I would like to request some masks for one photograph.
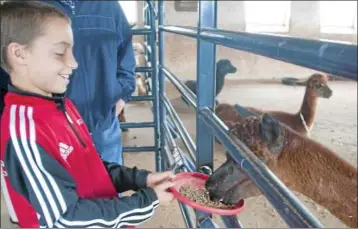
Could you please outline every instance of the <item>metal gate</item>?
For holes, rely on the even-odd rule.
[[[215,77],[216,44],[231,48],[253,53],[259,55],[328,73],[352,79],[357,81],[357,45],[351,45],[281,36],[245,33],[217,29],[217,7],[218,1],[198,1],[198,27],[164,25],[164,0],[158,0],[156,10],[154,1],[146,1],[144,9],[144,28],[132,30],[134,35],[144,35],[146,60],[148,64],[144,67],[137,67],[136,71],[146,73],[146,79],[152,83],[147,86],[151,93],[149,96],[141,96],[131,97],[130,101],[139,101],[143,100],[152,101],[152,109],[155,120],[150,122],[126,123],[120,125],[123,127],[131,128],[154,127],[155,146],[125,147],[125,152],[155,151],[156,170],[160,171],[170,168],[175,168],[184,171],[200,171],[211,174],[213,167],[213,144],[214,136],[219,139],[231,155],[242,167],[288,225],[295,228],[314,227],[323,227],[316,218],[312,215],[283,183],[242,143],[235,144],[227,134],[228,129],[218,118],[214,113]],[[197,40],[197,97],[165,66],[164,47],[164,32],[190,37]],[[191,138],[175,110],[166,96],[164,81],[167,77],[186,100],[195,108],[197,121],[196,134],[196,144]],[[188,228],[213,228],[218,226],[212,221],[211,215],[197,211],[195,221],[190,212],[191,208],[179,203],[185,223]],[[187,150],[187,155],[178,147],[172,135],[173,131],[168,125],[173,123]],[[238,228],[242,227],[236,216],[221,216],[227,228]]]

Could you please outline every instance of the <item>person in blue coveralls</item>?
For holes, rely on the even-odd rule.
[[[132,38],[130,26],[122,9],[118,1],[91,1],[69,0],[55,0],[53,1],[43,0],[43,2],[49,3],[55,6],[67,14],[71,19],[75,42],[74,47],[74,55],[79,64],[78,68],[74,71],[71,82],[66,93],[67,95],[75,104],[88,127],[96,147],[103,160],[116,163],[123,165],[121,131],[119,121],[116,116],[116,106],[118,106],[118,112],[122,110],[129,97],[135,91],[135,59],[132,44]],[[9,79],[8,74],[1,69],[0,78],[1,97],[5,94],[6,89]],[[0,112],[2,109],[4,101],[0,97]]]

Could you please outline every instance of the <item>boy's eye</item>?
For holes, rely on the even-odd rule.
[[[58,56],[64,56],[64,53],[54,53]]]

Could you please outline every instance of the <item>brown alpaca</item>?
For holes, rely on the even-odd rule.
[[[250,107],[246,108],[259,114],[267,113],[270,114],[276,118],[281,122],[287,125],[297,132],[303,135],[310,135],[310,130],[312,129],[315,119],[318,100],[319,97],[329,99],[332,95],[332,90],[327,86],[328,79],[326,75],[315,73],[307,80],[306,85],[306,89],[301,107],[299,111],[295,114],[279,111],[266,111]],[[226,112],[220,112],[222,117],[220,117],[226,124],[226,121],[233,121],[232,118],[234,107],[230,109],[228,108],[228,104],[223,105],[219,104],[216,109],[216,111],[226,110]],[[227,113],[231,115],[225,114]]]
[[[315,141],[297,133],[287,126],[281,124],[270,115],[266,114],[260,117],[252,116],[245,118],[239,118],[240,121],[231,127],[229,132],[231,137],[237,142],[237,139],[241,140],[257,157],[261,159],[280,180],[288,187],[293,190],[305,195],[327,209],[334,215],[347,225],[354,228],[358,228],[357,217],[357,169],[340,157],[339,155]],[[214,172],[207,182],[206,187],[213,199],[223,199],[225,203],[233,204],[242,199],[259,195],[260,192],[240,166],[228,157],[227,161],[219,168]]]

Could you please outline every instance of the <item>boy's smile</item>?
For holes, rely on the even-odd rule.
[[[60,77],[62,77],[67,83],[68,85],[69,81],[69,75],[61,75],[60,73]]]

